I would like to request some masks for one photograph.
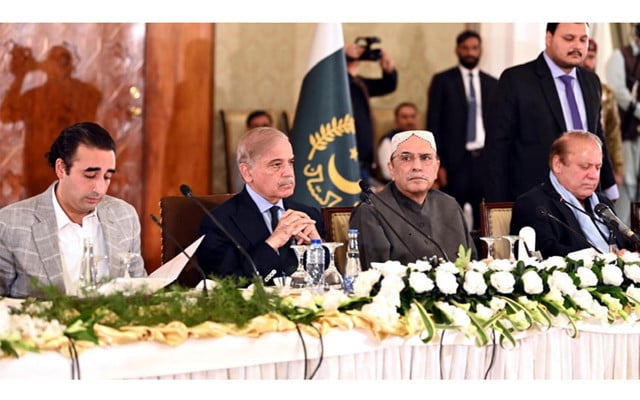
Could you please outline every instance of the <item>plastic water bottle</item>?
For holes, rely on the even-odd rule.
[[[325,258],[324,249],[322,246],[320,239],[312,239],[310,248],[307,251],[306,267],[309,278],[309,282],[308,286],[316,288],[323,288],[324,284],[322,280],[324,269],[324,262]]]
[[[343,291],[348,294],[353,294],[353,285],[355,280],[361,271],[361,266],[358,242],[358,229],[349,229],[348,232],[347,258],[343,278]]]

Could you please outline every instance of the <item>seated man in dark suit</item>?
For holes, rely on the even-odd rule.
[[[276,276],[289,275],[296,269],[297,260],[290,244],[310,244],[310,240],[324,237],[324,228],[319,210],[287,199],[294,193],[295,183],[293,162],[294,158],[293,150],[288,138],[283,132],[271,127],[259,127],[246,132],[239,140],[236,153],[238,167],[245,184],[242,191],[211,211],[219,221],[248,253],[255,264],[259,275],[263,278],[275,269]],[[197,253],[199,262],[206,273],[218,276],[252,277],[254,273],[251,263],[231,241],[206,215],[201,222],[200,233],[206,235]]]
[[[600,180],[600,171],[603,163],[602,142],[598,136],[584,131],[571,131],[564,134],[554,141],[551,147],[549,162],[550,173],[547,180],[517,198],[513,208],[510,230],[512,234],[517,234],[522,227],[529,226],[536,231],[536,247],[546,259],[551,256],[564,256],[571,252],[590,247],[606,252],[610,251],[609,243],[615,243],[616,249],[631,248],[631,244],[619,237],[614,241],[616,232],[612,232],[607,226],[593,211],[598,203],[603,203],[612,208],[612,202],[601,192],[596,191]]]

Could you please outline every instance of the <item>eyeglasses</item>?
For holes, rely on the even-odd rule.
[[[414,153],[403,152],[390,158],[392,160],[397,158],[401,163],[406,164],[411,164],[418,158],[423,165],[428,165],[432,163],[436,158],[435,154],[431,153],[414,154]]]

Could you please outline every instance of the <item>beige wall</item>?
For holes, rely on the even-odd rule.
[[[219,115],[219,109],[246,109],[265,108],[275,110],[294,110],[305,70],[308,62],[309,47],[313,36],[315,24],[299,23],[284,24],[278,23],[216,23],[214,107],[216,118],[214,138],[213,192],[226,192],[223,139]],[[418,106],[421,113],[425,112],[427,87],[434,73],[454,65],[457,61],[454,52],[456,35],[466,27],[463,23],[342,23],[345,40],[352,41],[358,36],[377,36],[381,38],[381,47],[394,58],[399,75],[399,83],[397,91],[387,96],[371,99],[372,107],[391,109],[400,101],[414,101]],[[361,73],[376,76],[379,70],[376,66],[363,64]]]

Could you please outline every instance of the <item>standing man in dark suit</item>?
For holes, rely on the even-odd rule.
[[[486,201],[514,201],[518,196],[546,179],[549,172],[548,157],[552,142],[564,132],[571,130],[584,130],[595,133],[604,143],[601,122],[601,85],[598,76],[580,66],[586,56],[589,38],[589,28],[587,23],[547,23],[545,40],[545,50],[533,61],[506,69],[501,75],[496,92],[490,105],[485,151],[488,170],[486,176]],[[608,150],[604,147],[600,185],[609,199],[619,198]]]
[[[297,265],[297,259],[289,244],[310,244],[310,239],[319,239],[324,236],[324,228],[319,210],[287,199],[294,193],[295,183],[293,162],[294,156],[291,144],[286,134],[272,127],[259,127],[247,131],[239,140],[236,153],[238,167],[245,184],[243,190],[230,199],[214,209],[212,213],[236,240],[248,253],[256,265],[259,274],[264,278],[275,268],[277,276],[288,275],[294,271]],[[253,273],[251,262],[243,255],[229,238],[205,215],[201,223],[200,233],[206,235],[197,252],[199,262],[206,273],[218,276],[252,277]]]
[[[466,202],[472,206],[473,214],[473,229],[479,229],[479,206],[484,193],[483,181],[485,176],[485,164],[482,157],[485,140],[485,122],[488,110],[486,106],[497,85],[497,79],[480,70],[478,66],[482,52],[481,37],[476,31],[465,30],[456,37],[456,54],[459,61],[459,65],[434,75],[428,91],[427,129],[433,132],[440,147],[441,166],[438,175],[438,181],[441,189],[455,198],[462,208]]]

